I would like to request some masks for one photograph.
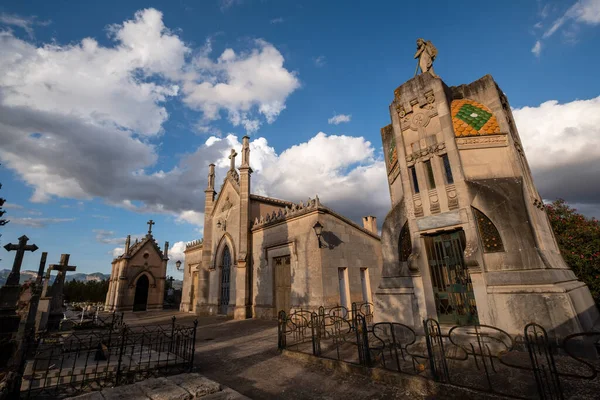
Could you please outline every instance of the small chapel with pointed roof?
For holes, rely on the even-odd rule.
[[[152,233],[152,227],[155,223],[150,219],[148,233],[141,241],[136,240],[131,246],[131,238],[129,234],[126,239],[124,253],[113,260],[111,275],[105,305],[105,310],[111,312],[157,310],[162,309],[163,305],[169,242],[165,242],[164,251],[160,249]]]
[[[288,312],[292,309],[317,309],[321,306],[331,307],[342,306],[349,310],[352,304],[370,305],[372,294],[378,286],[381,267],[381,247],[375,217],[365,217],[361,226],[323,205],[317,196],[297,203],[258,195],[251,193],[251,177],[249,137],[245,136],[242,143],[241,164],[237,169],[235,161],[236,151],[232,149],[230,158],[231,164],[218,194],[215,190],[215,164],[209,164],[208,185],[205,191],[204,230],[203,238],[189,243],[186,248],[181,310],[202,315],[228,315],[237,319],[250,318],[274,318],[281,309]]]

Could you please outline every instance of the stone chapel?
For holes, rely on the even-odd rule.
[[[279,310],[301,309],[316,309],[320,306],[344,306],[350,310],[352,302],[362,303],[371,302],[373,293],[378,286],[381,267],[381,248],[375,217],[364,217],[362,227],[324,206],[317,197],[296,203],[252,194],[249,137],[243,137],[239,173],[235,163],[236,151],[232,150],[230,168],[217,195],[215,188],[215,164],[209,165],[208,185],[205,191],[205,218],[203,239],[188,243],[186,248],[181,310],[198,314],[211,315],[219,314],[232,316],[237,319],[250,318],[275,318]]]
[[[495,326],[512,333],[521,333],[526,323],[537,322],[559,335],[589,330],[599,321],[599,314],[587,286],[578,279],[562,258],[541,198],[535,186],[507,98],[489,74],[467,85],[448,87],[440,78],[425,69],[423,73],[397,87],[390,108],[391,123],[381,129],[392,207],[383,224],[381,237],[383,260],[382,278],[374,294],[376,319],[397,322],[422,329],[422,320],[432,318],[449,325],[484,324]]]
[[[169,243],[165,242],[162,252],[152,234],[152,226],[154,222],[150,219],[148,233],[141,241],[136,240],[134,244],[130,244],[130,234],[126,239],[124,253],[112,260],[112,268],[105,305],[105,311],[111,312],[158,310],[163,309],[164,291],[168,258],[168,251]]]

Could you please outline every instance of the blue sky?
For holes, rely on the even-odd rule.
[[[111,261],[127,234],[144,235],[148,218],[157,221],[153,232],[161,245],[166,239],[175,247],[172,262],[181,257],[184,242],[201,237],[203,198],[208,163],[217,161],[217,183],[225,176],[228,148],[238,146],[244,133],[251,136],[254,192],[299,201],[318,193],[325,204],[355,219],[373,213],[382,221],[389,208],[379,129],[389,122],[388,108],[394,89],[415,74],[415,41],[419,36],[432,41],[440,51],[434,69],[449,86],[468,83],[490,73],[509,97],[538,188],[546,200],[562,197],[588,215],[600,217],[600,127],[600,81],[595,67],[600,61],[600,0],[481,2],[385,2],[210,0],[204,1],[51,2],[33,1],[0,4],[0,181],[10,223],[2,228],[2,245],[25,233],[41,250],[25,257],[25,269],[35,269],[41,251],[49,251],[49,263],[58,262],[61,253],[69,253],[79,272],[109,272]],[[13,256],[2,251],[0,268],[10,268]]]

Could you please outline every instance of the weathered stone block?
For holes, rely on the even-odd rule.
[[[226,388],[221,391],[202,397],[203,400],[250,400],[250,398],[239,393],[230,388]]]
[[[193,396],[197,398],[211,394],[220,391],[221,387],[219,383],[210,380],[198,374],[192,373],[188,374],[182,374],[173,376],[166,378],[176,385],[186,390]]]
[[[105,399],[101,392],[97,391],[96,392],[92,392],[83,394],[75,397],[72,397],[65,400],[103,400]]]
[[[138,385],[145,394],[148,397],[153,400],[186,400],[194,398],[189,392],[168,379],[160,377],[162,378],[150,379],[138,383]]]
[[[102,396],[107,400],[148,400],[148,398],[138,385],[139,384],[129,385],[121,386],[113,388],[106,389],[102,391]]]

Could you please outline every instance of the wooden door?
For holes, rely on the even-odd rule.
[[[193,272],[192,277],[192,283],[190,295],[190,311],[195,312],[196,306],[196,291],[198,287],[198,272]]]
[[[275,317],[279,311],[283,310],[287,313],[289,313],[291,306],[291,264],[290,255],[273,258],[273,262],[275,274]]]

